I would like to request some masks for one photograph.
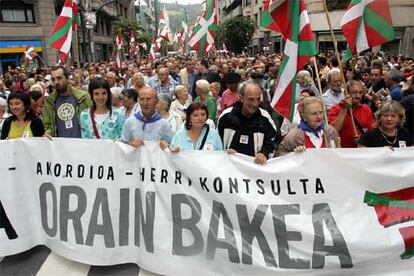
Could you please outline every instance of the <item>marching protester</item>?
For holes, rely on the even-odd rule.
[[[298,152],[304,151],[308,148],[330,148],[339,146],[339,134],[335,128],[324,122],[323,113],[324,115],[323,105],[320,98],[312,97],[307,97],[302,100],[300,104],[300,110],[301,120],[298,126],[291,129],[283,139],[279,146],[277,153],[278,156],[286,154],[293,151]]]
[[[210,85],[208,81],[202,79],[200,80],[199,80],[195,83],[196,87],[196,92],[198,96],[194,99],[194,102],[198,102],[203,103],[206,105],[208,112],[208,119],[209,119],[215,122],[216,118],[217,105],[216,102],[215,98],[210,95]]]
[[[385,147],[383,146],[392,147],[405,147],[413,145],[413,139],[408,131],[403,127],[405,120],[405,111],[401,105],[397,102],[384,104],[375,114],[377,126],[363,134],[358,141],[358,147]]]
[[[183,85],[178,85],[175,89],[174,93],[175,99],[171,104],[170,109],[171,111],[176,113],[180,115],[181,119],[184,121],[186,117],[186,110],[191,103],[192,102],[191,97],[188,93],[187,91],[187,87]]]
[[[31,107],[31,102],[29,97],[27,94],[20,92],[12,92],[7,99],[8,107],[12,115],[3,121],[3,125],[1,131],[1,140],[10,139],[14,139],[22,137],[43,137],[45,130],[41,119],[37,117],[34,111]]]
[[[160,144],[161,148],[165,149],[170,146],[170,152],[176,153],[182,150],[193,150],[216,151],[223,150],[222,142],[217,130],[213,129],[207,124],[208,112],[206,105],[199,102],[194,102],[186,109],[186,116],[185,127],[177,131],[172,140],[169,146],[167,141],[161,141]]]
[[[122,92],[123,97],[122,100],[122,106],[120,109],[125,119],[127,119],[140,110],[140,106],[137,101],[138,101],[138,93],[135,89],[131,88],[127,88],[129,89],[124,89]]]
[[[80,118],[79,116],[82,111],[88,108],[93,104],[88,93],[73,87],[69,82],[69,73],[64,67],[55,67],[51,69],[51,79],[54,86],[54,91],[46,98],[42,112],[42,118],[45,129],[46,136],[51,137],[81,138]]]
[[[374,128],[374,122],[372,112],[368,106],[360,103],[363,95],[364,88],[361,82],[353,80],[347,82],[347,88],[349,92],[348,96],[336,105],[331,108],[328,115],[329,123],[336,128],[340,135],[341,139],[341,146],[347,148],[356,147],[356,143],[359,137],[368,130]],[[351,119],[351,111],[353,115]]]
[[[89,84],[89,94],[93,101],[92,107],[83,111],[80,116],[81,130],[81,134],[82,138],[91,139],[104,139],[119,140],[121,136],[124,122],[124,118],[122,112],[112,106],[112,101],[109,83],[105,79],[99,78],[92,79]]]
[[[248,155],[254,157],[256,163],[263,164],[268,160],[275,150],[276,127],[268,112],[263,109],[259,108],[261,100],[261,88],[258,84],[251,82],[245,82],[240,89],[240,96],[241,100],[230,107],[224,110],[218,122],[218,130],[223,142],[224,149]]]
[[[173,135],[180,129],[183,123],[183,120],[179,114],[171,110],[171,97],[165,94],[160,94],[158,97],[158,101],[156,107],[156,111],[160,114],[163,119],[167,120],[170,124],[171,129]]]
[[[137,147],[144,145],[144,141],[159,141],[163,140],[170,142],[172,138],[172,130],[169,122],[162,118],[160,114],[156,111],[156,107],[158,100],[157,91],[153,88],[143,88],[139,96],[140,111],[136,112],[126,120],[122,134],[121,140],[132,146]]]

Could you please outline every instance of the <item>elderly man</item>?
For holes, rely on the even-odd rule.
[[[177,85],[180,85],[170,77],[169,72],[167,68],[160,68],[158,72],[158,75],[159,79],[155,84],[154,88],[156,89],[157,94],[166,94],[173,98],[174,92]]]
[[[172,138],[172,132],[170,123],[161,117],[156,111],[156,106],[158,102],[158,98],[156,90],[153,88],[144,87],[141,91],[139,97],[139,103],[141,110],[137,112],[132,116],[129,117],[124,126],[121,140],[132,146],[137,147],[144,145],[144,141],[159,141],[163,140],[169,143]]]
[[[359,137],[368,130],[374,127],[374,122],[371,109],[366,105],[360,103],[362,98],[364,87],[362,83],[351,79],[347,84],[349,95],[337,105],[333,106],[330,110],[328,119],[330,124],[336,128],[340,135],[341,139],[341,146],[347,148],[357,147],[356,141]],[[357,133],[354,133],[350,112],[352,111]]]
[[[241,86],[240,93],[241,100],[232,106],[223,111],[218,123],[218,130],[224,144],[224,148],[251,156],[255,157],[255,162],[261,164],[266,162],[275,149],[275,138],[277,133],[275,125],[268,112],[263,109],[259,108],[261,100],[261,88],[258,84],[248,81]]]
[[[327,74],[327,79],[328,87],[329,87],[323,95],[322,98],[324,102],[325,108],[328,111],[333,106],[337,104],[343,99],[344,99],[344,92],[342,88],[342,80],[339,69],[331,69]]]
[[[116,82],[116,74],[112,71],[110,71],[105,74],[105,79],[108,81],[110,88],[114,87],[118,87],[117,83]]]

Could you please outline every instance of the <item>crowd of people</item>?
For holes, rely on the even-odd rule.
[[[146,140],[159,142],[162,149],[176,153],[183,150],[226,151],[230,153],[242,153],[253,157],[256,163],[263,164],[270,158],[277,157],[292,152],[301,152],[310,148],[351,147],[405,147],[413,145],[414,129],[414,64],[413,59],[379,52],[375,53],[369,52],[354,56],[339,68],[339,63],[333,52],[328,52],[312,58],[295,79],[296,95],[292,122],[283,117],[271,107],[282,59],[277,54],[249,56],[243,55],[221,56],[199,59],[185,55],[174,57],[163,57],[151,62],[144,59],[123,62],[123,68],[117,68],[114,62],[103,62],[91,64],[82,64],[79,68],[58,66],[50,68],[10,68],[0,78],[0,119],[1,139],[13,139],[21,137],[60,137],[94,139],[108,139],[125,142],[134,147],[144,146]]]

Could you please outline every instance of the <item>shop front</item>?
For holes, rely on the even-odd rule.
[[[42,40],[2,40],[0,43],[0,75],[7,71],[9,67],[14,68],[20,66],[20,59],[22,58],[23,54],[28,47],[33,47],[38,55],[41,55],[42,49]]]

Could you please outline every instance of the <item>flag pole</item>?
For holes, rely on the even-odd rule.
[[[318,64],[316,61],[316,56],[314,56],[313,59],[313,67],[315,67],[316,75],[316,82],[318,83],[319,95],[320,101],[321,99],[323,114],[323,120],[325,121],[325,125],[328,125],[328,117],[326,113],[325,103],[323,102],[322,91],[321,78],[320,80],[319,73]],[[341,145],[340,141],[335,141],[335,146],[339,149]],[[327,138],[325,134],[325,145],[328,145],[329,141],[328,140],[328,136]]]
[[[338,50],[336,39],[333,30],[329,14],[327,7],[326,0],[322,0],[323,6],[324,6],[324,10],[327,20],[330,31],[331,36],[334,46],[335,51],[339,66],[342,83],[344,84],[345,97],[349,95],[344,75],[341,61],[340,56]],[[358,137],[353,112],[351,106],[351,109],[349,113],[350,114],[354,137]]]

